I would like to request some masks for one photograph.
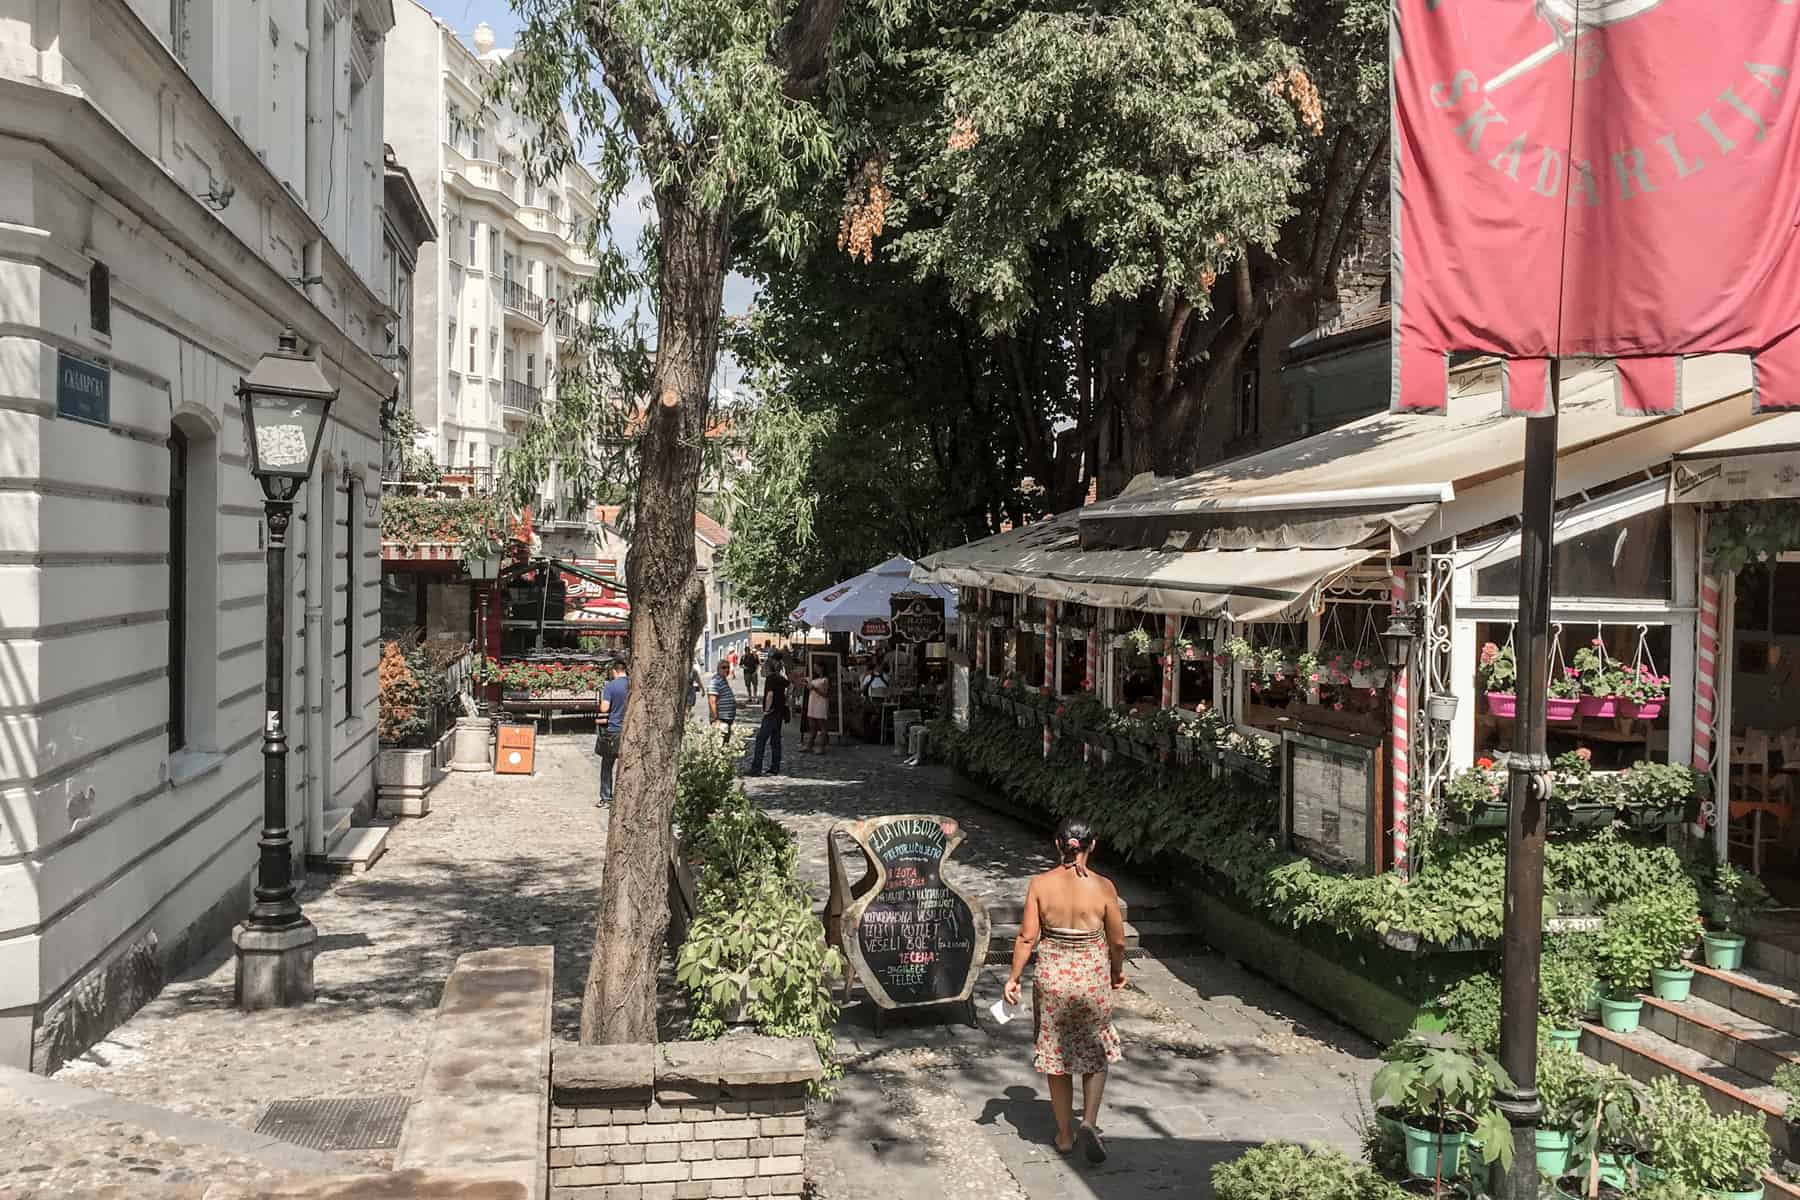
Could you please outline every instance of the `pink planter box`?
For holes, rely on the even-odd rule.
[[[1488,708],[1491,714],[1498,717],[1514,717],[1516,712],[1516,694],[1489,692],[1485,694]]]
[[[1617,714],[1620,701],[1615,697],[1582,696],[1579,700],[1577,711],[1584,717],[1608,718]]]
[[[1573,721],[1577,711],[1579,701],[1576,697],[1561,698],[1551,697],[1546,700],[1547,720],[1554,723],[1564,723]]]

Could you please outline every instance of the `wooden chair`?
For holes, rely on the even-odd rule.
[[[1730,846],[1748,849],[1752,873],[1761,876],[1764,847],[1777,839],[1765,834],[1765,817],[1773,817],[1779,825],[1786,826],[1792,821],[1792,806],[1784,794],[1778,796],[1772,782],[1769,760],[1772,744],[1768,731],[1746,729],[1743,733],[1731,735],[1730,785]]]

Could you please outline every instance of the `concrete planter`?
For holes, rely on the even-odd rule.
[[[431,746],[418,748],[380,747],[376,763],[377,810],[384,816],[401,817],[422,817],[430,811],[429,790],[438,779],[447,754],[448,736]]]
[[[492,732],[490,720],[484,717],[462,717],[457,719],[451,732],[451,753],[448,769],[461,772],[483,772],[491,770],[491,750]]]

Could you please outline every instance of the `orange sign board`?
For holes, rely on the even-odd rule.
[[[536,729],[534,724],[501,724],[498,728],[495,771],[499,774],[532,774],[534,769],[535,737]]]

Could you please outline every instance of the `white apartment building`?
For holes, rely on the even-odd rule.
[[[325,849],[327,835],[371,799],[375,736],[380,403],[395,387],[387,357],[397,333],[383,258],[383,41],[393,24],[392,0],[57,0],[0,4],[0,1063],[50,1070],[125,1019],[176,969],[226,936],[247,913],[263,809],[261,757],[266,609],[262,491],[248,473],[236,384],[291,326],[340,388],[311,486],[296,501],[287,602],[290,811],[296,857]]]
[[[386,99],[387,135],[400,161],[410,166],[442,236],[419,260],[414,300],[417,340],[412,352],[412,404],[422,429],[432,436],[439,465],[487,477],[534,408],[553,396],[559,353],[581,312],[568,296],[597,269],[585,246],[597,216],[594,178],[577,165],[539,186],[530,182],[519,156],[535,130],[508,109],[488,102],[492,65],[506,57],[487,25],[476,26],[472,49],[417,0],[397,0]]]

